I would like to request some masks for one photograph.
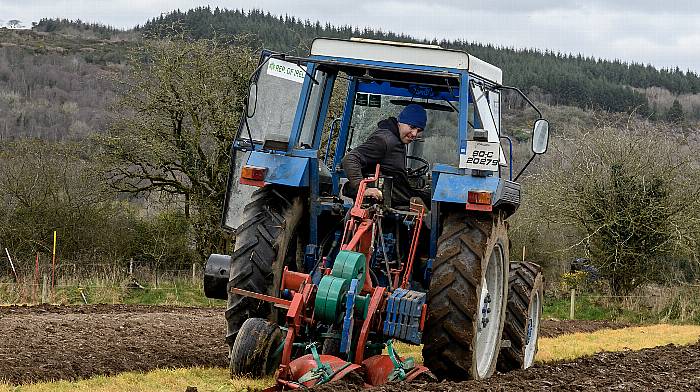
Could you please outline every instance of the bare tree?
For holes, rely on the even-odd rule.
[[[243,100],[247,92],[249,76],[254,67],[255,59],[247,48],[218,43],[215,39],[194,41],[178,37],[146,42],[133,59],[133,71],[128,79],[118,81],[122,89],[116,108],[119,113],[108,137],[102,139],[110,183],[121,191],[136,194],[168,194],[183,202],[186,215],[192,219],[199,253],[204,257],[221,242],[222,235],[218,223],[224,198],[230,158],[230,146],[237,131]]]
[[[589,253],[592,262],[609,282],[614,294],[626,294],[643,283],[661,280],[666,277],[673,262],[679,258],[693,260],[692,253],[697,246],[700,223],[698,212],[700,205],[700,167],[697,155],[684,137],[672,129],[630,118],[624,121],[614,123],[609,115],[597,127],[571,132],[556,143],[546,162],[546,167],[536,177],[527,199],[536,206],[528,218],[559,227],[570,227],[575,234],[569,246]]]

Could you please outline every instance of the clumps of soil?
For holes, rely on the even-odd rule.
[[[600,320],[593,321],[591,320],[542,320],[540,324],[540,329],[539,336],[549,338],[556,337],[561,335],[581,332],[584,333],[589,333],[605,329],[620,329],[630,327],[632,324]]]
[[[0,307],[0,379],[13,384],[64,379],[73,380],[87,378],[97,375],[111,375],[127,371],[145,371],[162,368],[202,366],[217,367],[228,367],[227,346],[224,340],[225,328],[221,309],[214,309],[117,305]]]
[[[484,381],[448,382],[412,384],[408,383],[388,384],[374,388],[370,391],[387,392],[439,391],[451,392],[456,391],[543,391],[547,390],[562,391],[593,391],[598,392],[604,390],[627,391],[700,391],[700,342],[693,345],[680,347],[672,344],[665,346],[637,351],[627,351],[612,353],[601,353],[571,361],[536,366],[526,370],[515,371],[505,374],[498,374]]]

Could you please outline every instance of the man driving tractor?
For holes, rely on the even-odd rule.
[[[430,206],[430,191],[415,189],[410,185],[406,168],[406,146],[420,137],[426,126],[427,116],[425,109],[417,104],[410,104],[403,109],[397,118],[389,117],[377,123],[378,129],[369,136],[365,142],[346,154],[342,162],[342,166],[349,181],[343,188],[343,194],[354,199],[361,180],[373,172],[376,165],[380,164],[381,176],[392,177],[393,183],[391,199],[393,205],[409,205],[410,197],[420,197],[426,205]],[[382,200],[382,192],[375,188],[368,188],[364,196]]]

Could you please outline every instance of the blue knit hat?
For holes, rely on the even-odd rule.
[[[427,120],[427,115],[425,109],[421,106],[417,104],[410,104],[404,108],[398,117],[398,121],[402,123],[416,127],[421,129],[425,129],[426,124]]]

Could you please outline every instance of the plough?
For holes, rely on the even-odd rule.
[[[411,358],[402,358],[395,349],[394,340],[419,345],[427,314],[426,293],[408,289],[424,214],[423,206],[412,203],[409,211],[391,211],[403,216],[412,228],[410,252],[406,261],[392,268],[385,257],[383,272],[390,283],[386,288],[372,283],[370,262],[377,250],[376,241],[387,208],[381,204],[363,204],[364,194],[368,185],[379,180],[379,164],[373,176],[361,182],[355,202],[350,210],[343,234],[340,250],[332,263],[324,257],[318,285],[313,283],[312,275],[291,271],[285,267],[280,292],[289,299],[274,297],[232,287],[231,293],[269,302],[279,308],[286,309],[285,322],[286,334],[283,341],[276,385],[266,390],[279,390],[305,388],[340,379],[354,372],[362,376],[366,386],[380,385],[389,381],[412,380],[422,375],[434,378],[427,367],[418,364]],[[339,341],[332,355],[318,351],[324,340]],[[385,347],[388,354],[381,354]]]

